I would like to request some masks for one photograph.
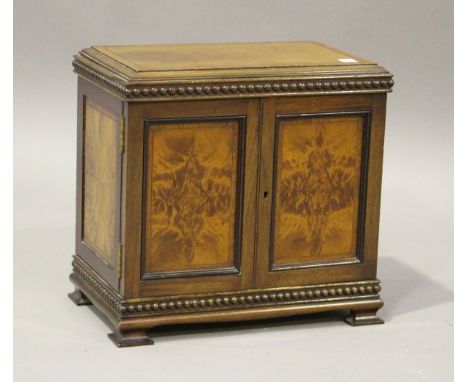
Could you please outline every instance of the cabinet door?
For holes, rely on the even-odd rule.
[[[360,96],[333,96],[269,99],[264,101],[262,131],[262,167],[260,183],[261,195],[259,210],[259,236],[256,273],[256,287],[268,287],[313,284],[375,278],[378,232],[379,210],[385,104],[385,95],[364,95]]]
[[[253,284],[253,269],[259,114],[259,100],[240,100],[236,101],[170,102],[166,103],[132,105],[129,110],[129,120],[128,171],[135,171],[139,163],[143,163],[141,178],[129,180],[127,194],[127,212],[131,214],[132,199],[141,197],[141,214],[133,217],[127,230],[126,257],[127,270],[133,274],[131,288],[138,288],[140,297],[170,294],[215,292],[248,288]],[[139,233],[139,238],[134,236],[135,232]]]

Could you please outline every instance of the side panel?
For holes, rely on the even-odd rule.
[[[120,210],[121,180],[121,127],[122,103],[100,89],[80,78],[78,89],[78,108],[79,112],[78,125],[77,206],[76,241],[76,253],[96,270],[109,284],[118,289],[119,275]]]
[[[327,96],[269,99],[264,100],[262,131],[262,168],[260,176],[260,189],[265,197],[260,200],[258,222],[258,247],[256,263],[256,287],[274,287],[350,281],[375,278],[376,272],[381,173],[383,150],[385,107],[385,95],[362,95],[358,96]]]

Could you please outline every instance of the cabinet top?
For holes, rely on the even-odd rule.
[[[170,98],[183,96],[185,98],[250,96],[299,93],[310,92],[389,92],[393,84],[390,73],[372,61],[358,57],[316,42],[264,42],[262,43],[222,43],[181,45],[131,45],[95,46],[83,50],[75,55],[74,66],[77,73],[124,98]]]

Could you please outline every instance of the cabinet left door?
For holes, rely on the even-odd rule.
[[[122,127],[122,102],[83,79],[79,79],[78,90],[78,123],[77,156],[76,243],[76,253],[92,267],[105,281],[118,290],[120,275],[120,236],[121,185],[122,151],[121,143]]]
[[[124,268],[126,297],[147,297],[167,295],[210,293],[242,290],[253,285],[253,269],[258,151],[259,100],[246,100],[217,100],[141,103],[130,103],[127,110],[128,116],[125,175],[125,209]]]

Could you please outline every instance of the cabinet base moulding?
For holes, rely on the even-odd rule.
[[[331,311],[351,310],[352,315],[344,320],[351,325],[366,325],[384,322],[375,316],[375,312],[383,306],[383,302],[380,298],[380,280],[373,280],[325,284],[275,289],[255,289],[233,293],[220,293],[205,295],[189,295],[160,297],[152,299],[123,299],[98,275],[76,255],[73,264],[74,271],[69,277],[77,289],[69,296],[83,296],[89,304],[94,304],[112,323],[115,331],[108,336],[118,347],[136,346],[153,344],[155,342],[145,334],[146,330],[165,325],[192,323],[207,323],[241,321],[265,319]],[[75,297],[70,298],[77,304]]]

